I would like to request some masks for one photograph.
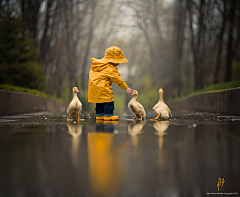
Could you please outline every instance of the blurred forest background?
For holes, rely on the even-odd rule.
[[[8,84],[41,90],[49,94],[59,97],[68,102],[72,97],[72,89],[75,85],[80,89],[79,97],[83,104],[83,110],[94,110],[95,105],[87,102],[88,74],[91,64],[91,57],[100,58],[104,56],[105,49],[111,46],[117,46],[121,48],[129,62],[118,66],[119,71],[126,83],[133,89],[137,89],[139,93],[139,101],[149,110],[158,100],[158,88],[164,88],[164,100],[180,97],[210,85],[240,79],[240,0],[234,0],[0,0],[0,84]],[[133,97],[128,95],[116,85],[113,86],[116,112],[126,110],[128,101]]]

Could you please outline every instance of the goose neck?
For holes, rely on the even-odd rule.
[[[135,102],[138,96],[136,95],[134,95],[133,100],[135,100]]]
[[[74,92],[73,94],[73,98],[77,97],[77,92]]]
[[[162,102],[163,102],[163,93],[159,93],[159,101]]]

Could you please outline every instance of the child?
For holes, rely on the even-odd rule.
[[[119,71],[118,73],[117,66],[121,63],[127,63],[128,61],[124,56],[123,51],[118,47],[114,46],[109,48],[105,50],[105,56],[101,59],[91,58],[92,64],[89,73],[88,99],[88,102],[96,103],[96,120],[117,120],[120,118],[113,114],[114,106],[114,100],[112,88],[112,82],[115,82],[121,89],[125,90],[128,94],[132,94],[133,90],[127,86],[127,85],[121,77]]]

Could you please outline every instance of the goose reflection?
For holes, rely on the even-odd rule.
[[[79,138],[82,133],[82,125],[76,124],[67,124],[69,133],[73,138],[72,139],[72,160],[74,167],[77,167],[78,163],[78,159],[79,145]]]
[[[131,134],[132,138],[132,142],[134,147],[137,147],[138,143],[138,138],[137,134],[138,136],[141,132],[142,134],[142,130],[145,123],[145,121],[143,122],[134,122],[133,124],[129,125],[128,126],[128,132],[130,136]]]
[[[153,125],[153,126],[157,132],[154,133],[157,135],[159,135],[159,149],[162,149],[163,145],[163,138],[164,132],[168,129],[169,123],[169,121],[157,121],[159,122],[155,122]]]

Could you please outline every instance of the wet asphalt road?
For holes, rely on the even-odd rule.
[[[83,196],[130,197],[187,196],[240,196],[240,117],[217,114],[181,111],[173,113],[175,117],[170,121],[152,121],[148,119],[144,122],[127,120],[133,116],[120,116],[119,122],[96,122],[92,114],[82,114],[81,118],[87,119],[78,124],[75,119],[67,125],[65,114],[37,113],[14,116],[0,116],[0,196],[42,196],[46,197],[57,196]]]

